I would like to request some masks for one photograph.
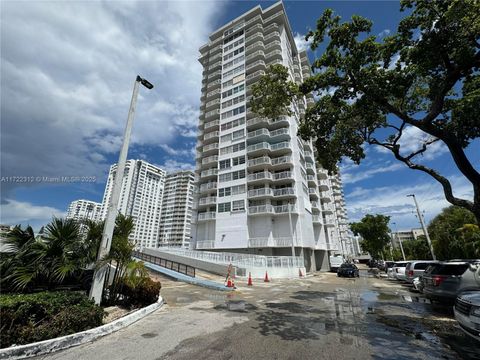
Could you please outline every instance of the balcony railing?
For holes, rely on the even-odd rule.
[[[272,179],[272,175],[271,173],[267,171],[262,171],[264,172],[253,173],[255,174],[249,174],[247,178],[248,181],[252,181],[261,180],[265,179],[265,180],[269,179],[270,180]]]
[[[203,241],[197,241],[196,244],[196,249],[211,249],[215,248],[215,241],[213,240],[207,240]]]
[[[273,196],[274,192],[273,189],[269,188],[260,188],[262,189],[258,189],[250,190],[248,192],[248,197],[256,197],[269,196]]]
[[[248,166],[250,167],[258,165],[269,165],[271,164],[271,160],[270,157],[266,156],[265,156],[257,158],[253,159],[252,159],[248,161]]]
[[[204,212],[202,213],[198,213],[198,221],[202,221],[213,220],[216,218],[216,213],[214,212]]]
[[[212,190],[217,188],[217,182],[208,182],[210,183],[201,184],[200,187],[200,191]]]
[[[216,204],[216,197],[204,197],[199,199],[199,205],[205,205]]]
[[[275,179],[273,180],[277,180],[288,179],[293,178],[293,173],[290,171],[283,171],[285,172],[275,173],[273,177]]]
[[[290,187],[288,188],[274,189],[273,193],[275,197],[276,196],[282,196],[291,195],[295,195],[295,189]]]

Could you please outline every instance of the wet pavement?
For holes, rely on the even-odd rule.
[[[111,358],[118,359],[347,359],[480,359],[480,345],[465,335],[457,327],[450,308],[433,306],[428,300],[395,281],[370,277],[363,270],[359,279],[338,278],[335,274],[327,273],[296,280],[274,280],[269,283],[254,281],[254,287],[247,287],[245,281],[235,281],[238,288],[235,292],[224,293],[163,279],[161,292],[167,304],[163,309],[118,332],[92,343],[47,356],[42,358],[68,359]]]

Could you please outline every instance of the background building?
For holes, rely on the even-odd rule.
[[[395,247],[399,247],[399,241],[402,241],[402,243],[406,241],[415,240],[420,236],[425,236],[423,229],[419,228],[413,228],[415,229],[405,230],[401,230],[396,232],[392,232],[393,246]]]
[[[194,183],[194,173],[191,171],[179,171],[166,176],[165,184],[162,202],[161,218],[160,225],[158,246],[179,247],[189,248],[190,243],[192,214]]]
[[[166,173],[163,169],[150,164],[142,160],[127,160],[122,185],[118,208],[118,211],[124,215],[132,217],[136,226],[130,237],[131,241],[135,242],[136,248],[151,247],[157,247],[160,225],[161,205]],[[102,219],[105,219],[116,173],[117,163],[111,166],[102,203]]]
[[[260,254],[273,256],[292,255],[292,246],[296,255],[304,256],[306,267],[309,271],[328,267],[328,254],[342,252],[341,239],[346,237],[346,216],[339,177],[331,177],[315,162],[314,149],[311,141],[304,141],[297,136],[299,120],[307,105],[313,103],[313,98],[303,98],[291,107],[295,114],[274,120],[259,118],[249,109],[247,103],[251,94],[251,86],[263,76],[267,67],[273,64],[281,64],[288,68],[290,79],[299,83],[311,74],[306,51],[298,52],[283,4],[279,2],[266,9],[257,6],[211,34],[209,43],[201,47],[199,60],[203,66],[203,76],[196,164],[196,179],[198,187],[194,210],[194,245],[196,249]]]
[[[71,202],[68,208],[66,218],[69,219],[73,219],[79,221],[86,220],[90,220],[97,221],[102,219],[102,205],[103,204],[87,200],[82,199]]]

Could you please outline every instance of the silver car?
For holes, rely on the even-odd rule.
[[[467,292],[457,297],[454,307],[454,311],[455,317],[463,331],[470,336],[480,341],[480,291],[474,291],[470,292]]]
[[[410,283],[413,283],[413,279],[422,276],[426,268],[430,265],[436,263],[438,263],[438,261],[430,260],[412,260],[412,261],[408,263],[405,269],[405,280]]]
[[[404,280],[406,279],[405,274],[405,269],[408,263],[409,262],[397,262],[393,265],[392,270],[393,274],[396,280]]]

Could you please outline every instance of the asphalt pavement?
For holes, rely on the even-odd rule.
[[[270,283],[254,282],[253,287],[247,287],[245,280],[236,282],[238,290],[228,293],[220,292],[185,284],[162,278],[162,295],[167,303],[162,309],[128,327],[94,342],[38,358],[43,359],[190,359],[390,359],[480,359],[480,347],[460,331],[452,318],[451,309],[435,307],[422,297],[397,282],[369,276],[366,271],[362,271],[359,279],[338,278],[332,273],[322,273],[302,279],[281,280],[273,279]]]

